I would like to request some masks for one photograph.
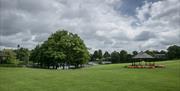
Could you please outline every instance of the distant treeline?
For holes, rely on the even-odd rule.
[[[121,50],[120,52],[116,51],[114,51],[111,53],[110,53],[107,51],[103,52],[105,53],[103,54],[101,49],[94,51],[94,53],[90,55],[91,57],[90,61],[95,62],[102,63],[104,61],[111,61],[113,63],[128,63],[132,62],[133,58],[132,60],[132,57],[138,54],[138,51],[134,51],[131,53],[129,53],[125,50]],[[159,51],[157,50],[149,50],[143,51],[146,53],[154,57],[155,58],[151,60],[157,61],[161,61],[173,59],[180,59],[180,46],[174,45],[171,46],[169,46],[166,51],[164,50]]]
[[[84,41],[76,34],[71,33],[64,30],[62,30],[54,33],[45,41],[40,45],[38,45],[32,50],[28,50],[30,49],[20,47],[20,45],[17,46],[17,49],[4,49],[0,51],[0,66],[4,65],[5,66],[9,64],[16,66],[30,66],[44,68],[49,68],[51,67],[55,69],[56,68],[61,67],[65,68],[65,66],[73,66],[76,68],[82,67],[83,65],[88,63],[89,61],[93,62],[97,62],[101,64],[102,62],[107,61],[114,63],[127,63],[132,62],[132,57],[139,53],[136,51],[131,52],[133,53],[129,53],[125,50],[121,50],[120,52],[115,51],[111,53],[110,54],[107,50],[104,54],[101,49],[97,50],[92,54],[88,53],[88,49],[84,43]],[[155,50],[151,51],[152,50],[146,50],[145,52],[150,55],[154,56],[157,54],[161,54],[165,55],[162,58],[152,59],[158,61],[170,59],[180,59],[180,46],[174,45],[167,48],[167,51],[162,50],[160,51]]]

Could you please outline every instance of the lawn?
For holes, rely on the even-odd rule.
[[[51,70],[45,69],[23,68],[14,68],[0,67],[0,91],[180,91],[180,60],[175,60],[173,61],[169,61],[159,62],[156,64],[162,64],[166,66],[166,68],[146,69],[130,69],[124,68],[125,64],[100,65],[95,66],[87,68],[72,70]]]

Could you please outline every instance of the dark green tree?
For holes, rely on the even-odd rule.
[[[111,53],[111,62],[114,63],[119,63],[120,57],[118,52],[115,51]]]
[[[34,63],[36,63],[41,67],[43,67],[43,62],[44,62],[43,58],[42,49],[40,45],[37,45],[32,51],[31,49],[30,59],[28,59]]]
[[[179,59],[180,57],[180,46],[174,45],[169,47],[168,47],[167,51],[168,50],[167,54],[169,59]]]
[[[111,56],[108,51],[105,51],[104,55],[103,56],[104,60],[106,61],[110,61]]]
[[[102,51],[103,50],[98,49],[100,50],[95,50],[93,56],[93,60],[95,61],[99,61],[103,58]]]
[[[27,64],[29,60],[30,52],[27,48],[21,48],[23,47],[19,48],[16,50],[15,49],[16,54],[16,58],[20,61],[22,61]]]
[[[122,50],[120,52],[120,62],[124,63],[127,62],[128,58],[127,57],[128,53],[126,52],[128,51]]]
[[[105,58],[107,58],[111,56],[108,51],[105,51],[104,55],[102,56]]]
[[[99,60],[98,55],[98,51],[96,49],[93,54],[93,59],[92,57],[93,61],[95,61]]]
[[[167,52],[163,50],[162,50],[158,53],[163,54],[167,54]]]
[[[127,61],[125,62],[130,63],[131,63],[133,59],[132,60],[133,55],[129,54],[127,54]]]
[[[133,53],[133,56],[137,55],[139,53],[136,51],[131,52]]]
[[[98,58],[101,59],[103,58],[102,50],[100,48],[98,51]]]

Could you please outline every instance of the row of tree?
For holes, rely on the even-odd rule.
[[[31,50],[31,51],[26,48],[19,47],[16,49],[15,50],[11,49],[5,49],[0,52],[2,52],[5,54],[3,55],[5,58],[3,61],[1,58],[0,64],[16,64],[27,65],[27,64],[32,62],[38,66],[43,68],[47,68],[51,66],[55,66],[53,67],[56,68],[60,66],[71,65],[76,65],[76,67],[79,67],[80,64],[83,64],[88,62],[88,58],[87,56],[86,59],[87,60],[78,60],[79,57],[77,55],[76,58],[69,58],[65,59],[66,56],[64,54],[58,53],[58,51],[51,52],[54,50],[51,50],[44,48],[44,45],[37,45],[35,49]],[[123,50],[119,52],[115,51],[111,53],[110,54],[107,50],[103,53],[101,49],[94,51],[94,53],[90,55],[90,59],[89,61],[95,61],[99,63],[101,63],[104,61],[110,61],[113,63],[127,63],[132,62],[132,57],[138,54],[138,52],[136,51],[131,52],[133,53],[128,53],[127,51]],[[180,46],[179,46],[174,45],[167,48],[167,51],[161,50],[162,51],[152,50],[146,50],[145,52],[153,56],[156,54],[165,54],[165,58],[164,59],[160,59],[158,60],[176,59],[180,59]],[[88,54],[87,50],[86,52],[87,52],[86,56],[89,55]],[[80,58],[83,57],[82,55]],[[73,52],[74,51],[70,52],[73,53]],[[70,54],[69,52],[68,56]],[[30,61],[29,59],[30,56]],[[31,57],[30,55],[31,53]]]
[[[110,53],[107,51],[105,51],[103,55],[102,50],[98,49],[100,50],[93,51],[95,52],[92,55],[91,53],[91,57],[90,61],[95,61],[99,63],[102,63],[102,61],[111,61],[113,63],[127,63],[132,62],[133,58],[132,60],[132,57],[138,54],[138,51],[134,51],[131,53],[129,53],[125,50],[121,50],[120,52],[114,51],[111,53]],[[162,51],[152,50],[146,50],[145,52],[150,55],[155,57],[156,54],[163,54],[163,57],[158,59],[159,58],[155,59],[154,60],[158,61],[172,59],[180,59],[180,46],[174,45],[169,47],[168,46],[167,51],[161,50]]]
[[[17,49],[4,49],[1,51],[0,52],[1,53],[0,56],[1,57],[0,60],[0,64],[25,64],[23,65],[28,64],[29,60],[30,52],[27,48],[18,47]]]
[[[110,53],[107,51],[106,50],[104,54],[103,55],[102,50],[99,49],[99,50],[94,51],[93,55],[92,53],[91,56],[91,60],[89,61],[96,61],[100,63],[102,63],[102,61],[111,61],[113,63],[122,63],[130,61],[130,59],[132,56],[132,55],[127,53],[127,51],[123,50],[119,52],[115,51],[111,53]]]

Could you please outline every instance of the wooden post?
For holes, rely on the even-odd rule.
[[[140,66],[140,62],[139,60],[139,64]]]
[[[153,61],[153,65],[155,66],[155,61]]]

